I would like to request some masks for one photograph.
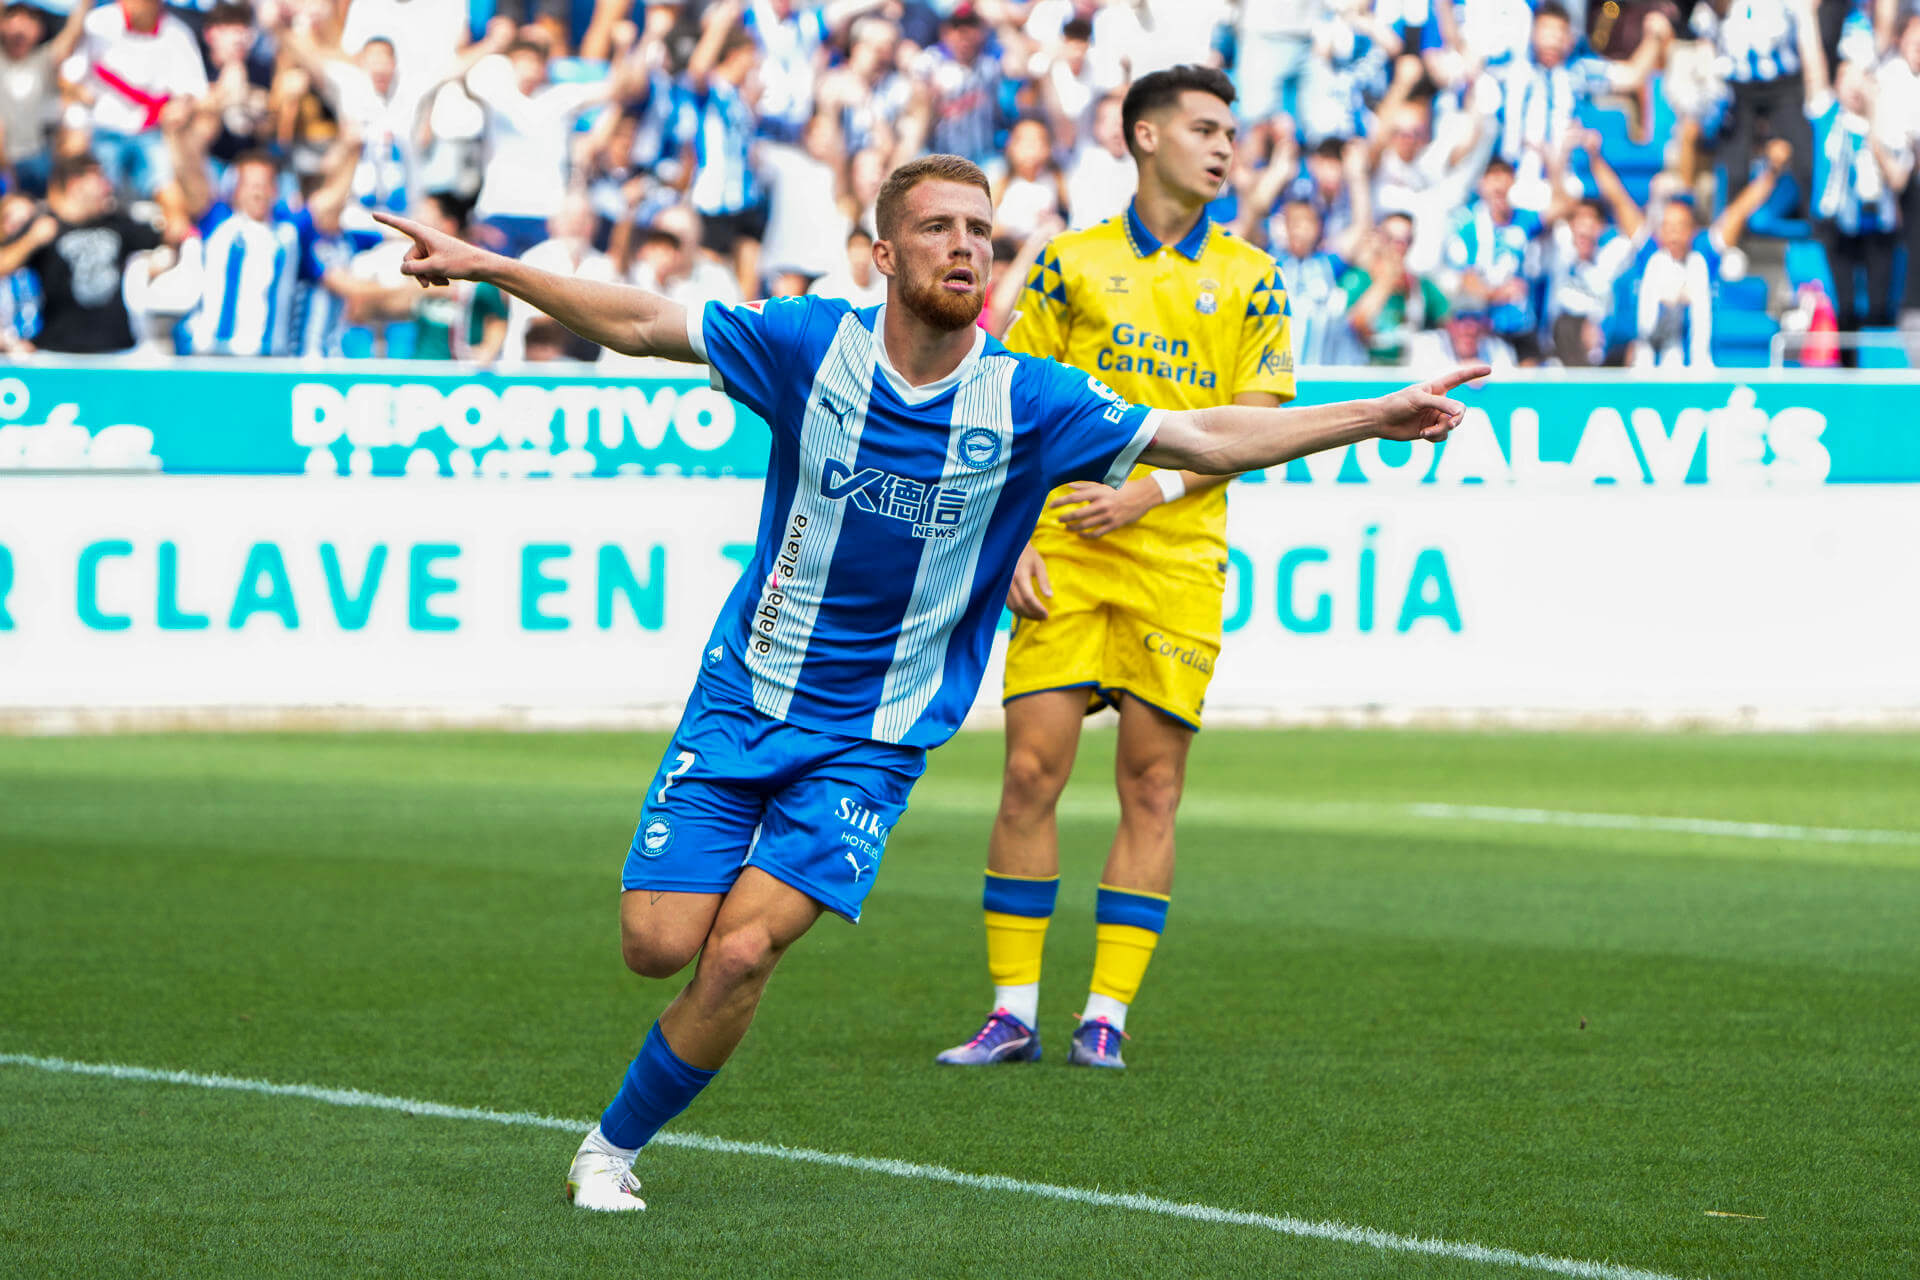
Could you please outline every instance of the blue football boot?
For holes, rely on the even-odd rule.
[[[1125,1064],[1121,1055],[1121,1042],[1128,1037],[1104,1017],[1081,1021],[1073,1036],[1069,1056],[1069,1065],[1114,1069],[1125,1069]]]
[[[993,1065],[1002,1063],[1037,1062],[1041,1059],[1041,1044],[1036,1031],[1004,1009],[996,1009],[976,1034],[969,1041],[938,1054],[935,1062],[948,1065]]]

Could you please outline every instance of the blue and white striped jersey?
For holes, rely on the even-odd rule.
[[[198,310],[186,322],[192,353],[261,356],[288,354],[291,310],[302,258],[300,230],[294,221],[277,208],[271,222],[261,222],[239,214],[221,201],[202,220],[203,291]]]
[[[1899,193],[1890,188],[1870,145],[1874,122],[1841,110],[1838,100],[1830,94],[1806,106],[1814,137],[1813,210],[1819,219],[1831,221],[1843,235],[1896,231],[1900,220]],[[1882,127],[1882,138],[1890,150],[1898,150],[1905,140]],[[1911,122],[1896,122],[1895,130],[1911,127]]]
[[[1154,433],[1160,412],[1130,405],[1094,378],[1056,362],[1014,353],[979,330],[973,350],[953,373],[933,384],[913,388],[893,369],[880,340],[885,306],[856,311],[841,300],[804,296],[736,306],[713,303],[689,315],[689,338],[719,388],[769,422],[773,440],[755,553],[719,617],[703,659],[702,683],[776,720],[851,737],[921,747],[937,746],[955,731],[975,698],[1015,565],[1051,488],[1076,479],[1120,485]]]
[[[1477,200],[1454,216],[1441,261],[1452,282],[1472,270],[1489,290],[1501,289],[1517,278],[1524,282],[1527,290],[1519,299],[1491,305],[1491,327],[1495,333],[1505,336],[1531,332],[1538,327],[1534,293],[1543,274],[1537,243],[1546,232],[1539,213],[1515,208],[1506,222],[1496,224],[1484,201]]]
[[[714,76],[703,93],[684,90],[679,135],[694,147],[695,174],[689,190],[690,203],[704,216],[734,214],[752,207],[764,196],[752,163],[757,115],[735,87]]]
[[[329,271],[350,272],[352,260],[357,254],[380,243],[380,234],[369,231],[341,231],[329,235],[315,225],[310,211],[302,209],[292,219],[299,233],[301,256],[290,331],[291,354],[306,356],[343,357],[343,342],[348,327],[346,299],[327,287],[325,280]]]
[[[42,293],[38,278],[31,269],[23,267],[4,277],[0,277],[0,336],[21,340],[30,340],[38,336],[41,327]]]

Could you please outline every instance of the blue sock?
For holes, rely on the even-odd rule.
[[[690,1066],[671,1050],[656,1020],[649,1032],[642,1048],[630,1066],[618,1094],[604,1112],[599,1126],[604,1137],[616,1146],[629,1149],[643,1147],[665,1123],[682,1112],[718,1072]]]

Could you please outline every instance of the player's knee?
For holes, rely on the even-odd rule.
[[[623,958],[628,968],[639,975],[657,979],[670,977],[684,969],[699,951],[700,937],[680,938],[656,932],[645,932],[623,929],[621,942]]]
[[[728,988],[748,986],[765,980],[780,954],[765,926],[750,922],[721,932],[717,930],[707,939],[702,958],[702,974],[721,986]]]
[[[1163,760],[1151,760],[1132,765],[1123,764],[1119,771],[1117,785],[1123,807],[1138,819],[1171,824],[1178,809],[1183,785],[1182,771],[1176,763]]]
[[[1052,759],[1045,753],[1027,748],[1017,748],[1009,752],[1005,770],[1003,792],[1007,805],[1026,811],[1049,810],[1056,804],[1071,771],[1071,763]]]

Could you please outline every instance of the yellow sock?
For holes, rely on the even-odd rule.
[[[1129,1005],[1136,996],[1159,938],[1158,931],[1125,924],[1103,923],[1096,927],[1096,951],[1091,988],[1093,994],[1107,997]]]
[[[1051,917],[1014,915],[988,910],[985,914],[989,968],[992,981],[997,987],[1037,984],[1041,977],[1044,940]]]

